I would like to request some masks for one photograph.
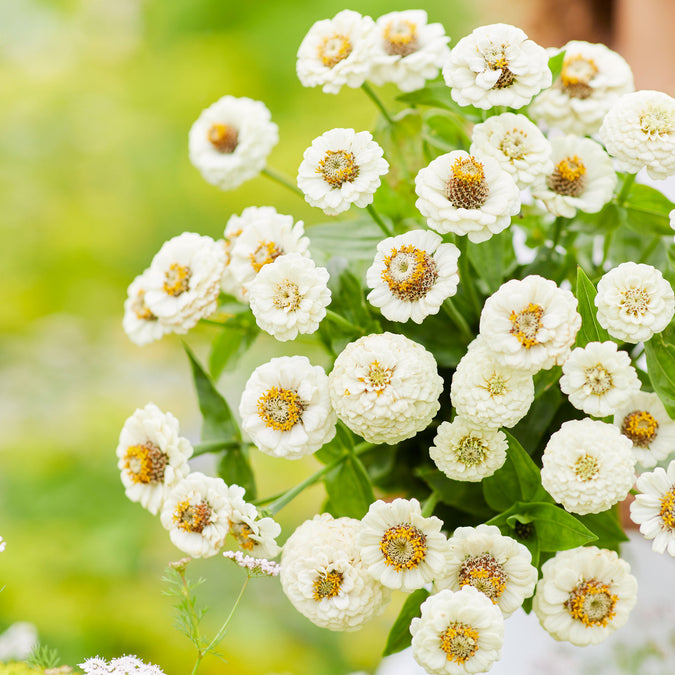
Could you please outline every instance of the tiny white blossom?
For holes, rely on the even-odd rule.
[[[254,575],[278,576],[282,567],[278,563],[262,558],[256,558],[243,554],[239,551],[225,551],[223,554],[224,557],[230,559],[241,567],[248,570],[248,572]]]

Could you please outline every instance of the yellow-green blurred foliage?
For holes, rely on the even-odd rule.
[[[181,557],[156,519],[124,497],[114,454],[118,433],[127,416],[150,400],[179,417],[185,435],[197,440],[199,419],[185,358],[175,335],[141,349],[129,343],[119,324],[127,284],[144,269],[165,240],[186,230],[220,237],[228,217],[249,205],[273,205],[310,225],[326,216],[262,176],[227,194],[205,183],[187,160],[187,131],[202,109],[226,93],[265,101],[280,129],[280,142],[271,155],[269,165],[293,177],[304,150],[316,136],[333,127],[371,128],[377,112],[362,91],[344,90],[337,97],[302,88],[295,75],[295,52],[311,23],[333,15],[343,7],[327,0],[9,0],[0,2],[0,181],[3,293],[0,309],[0,534],[9,542],[0,562],[0,629],[18,620],[36,623],[42,642],[58,648],[64,661],[73,664],[96,654],[110,658],[129,652],[162,666],[168,674],[191,672],[193,647],[173,629],[173,611],[159,580],[168,561]],[[222,647],[227,665],[209,656],[200,673],[340,673],[375,668],[388,630],[403,599],[397,597],[390,611],[357,634],[339,635],[316,628],[291,608],[273,579],[253,580]],[[194,562],[192,573],[207,577],[200,596],[211,608],[204,623],[214,630],[228,612],[243,580],[243,572],[221,558]],[[253,460],[263,495],[285,489],[316,469],[317,461],[284,462],[256,454]],[[293,353],[293,344],[280,349],[272,339],[260,339],[235,373],[222,378],[220,386],[234,405],[250,370],[277,353]],[[454,42],[473,28],[473,19],[458,1],[436,0],[413,4],[427,10],[431,21],[441,21]],[[321,487],[315,487],[279,514],[285,535],[322,502]],[[350,8],[375,16],[411,6],[399,0],[363,0]],[[203,357],[212,333],[202,327],[187,338]],[[390,103],[397,92],[384,87],[382,97]]]

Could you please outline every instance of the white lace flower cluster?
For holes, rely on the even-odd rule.
[[[226,263],[226,255],[222,245],[207,236],[186,232],[166,242],[152,260],[150,267],[129,286],[127,299],[124,306],[123,328],[131,340],[138,345],[143,345],[160,338],[171,331],[182,335],[195,326],[200,319],[207,317],[216,310],[221,281]]]
[[[427,24],[427,13],[422,10],[397,11],[383,15],[375,23],[372,18],[350,10],[343,10],[331,19],[318,21],[310,29],[298,49],[296,69],[301,83],[308,87],[321,86],[324,92],[337,94],[343,86],[357,88],[369,80],[376,84],[394,83],[403,91],[412,91],[424,86],[425,81],[436,77],[442,64],[449,55],[448,38],[440,23]]]
[[[89,658],[79,665],[85,675],[165,675],[163,671],[158,666],[145,663],[136,656],[126,655],[107,661],[99,656],[95,657]]]

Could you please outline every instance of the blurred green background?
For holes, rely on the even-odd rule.
[[[97,653],[107,658],[133,652],[173,673],[189,672],[194,661],[193,647],[173,629],[173,611],[160,580],[167,562],[182,557],[156,519],[124,498],[114,453],[121,424],[135,409],[151,401],[179,417],[184,434],[197,441],[199,417],[186,360],[176,335],[140,349],[129,342],[121,329],[122,305],[129,282],[144,269],[164,241],[186,230],[220,237],[228,217],[249,205],[271,205],[310,224],[326,217],[264,177],[226,194],[204,182],[187,160],[187,131],[202,109],[226,93],[265,101],[280,129],[281,140],[269,159],[270,166],[294,177],[303,151],[316,136],[333,127],[371,128],[377,112],[362,91],[344,90],[337,97],[302,88],[295,75],[295,51],[312,23],[344,8],[326,0],[0,0],[0,138],[1,260],[5,292],[0,307],[0,534],[9,542],[0,562],[0,629],[18,620],[36,624],[42,642],[59,649],[64,662],[74,664]],[[275,580],[255,579],[222,646],[228,665],[209,657],[200,672],[341,674],[375,669],[388,630],[404,597],[396,597],[388,613],[356,634],[336,634],[316,628],[287,603]],[[192,572],[207,578],[200,595],[211,608],[205,623],[215,628],[227,614],[243,580],[243,573],[219,557],[194,563]],[[285,462],[256,454],[253,460],[262,496],[282,490],[317,469],[316,461]],[[482,3],[436,0],[414,4],[443,24],[454,43],[482,21],[475,13]],[[282,352],[272,339],[260,339],[236,372],[221,379],[221,388],[234,407],[251,368]],[[285,536],[322,503],[322,489],[316,487],[279,514]],[[351,7],[372,17],[411,6],[398,0],[370,0]],[[214,333],[198,328],[187,339],[202,357]],[[397,92],[384,87],[382,97],[390,102]]]

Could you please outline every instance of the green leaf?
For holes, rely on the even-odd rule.
[[[248,451],[243,445],[238,448],[233,448],[225,451],[218,465],[218,475],[229,485],[236,484],[246,489],[246,500],[251,501],[256,499],[257,493],[254,474],[251,468],[248,456]]]
[[[647,368],[652,385],[666,409],[671,419],[675,419],[675,347],[672,343],[666,344],[661,334],[657,334],[645,343],[645,350],[647,362]]]
[[[550,425],[563,402],[563,396],[557,382],[552,383],[548,379],[549,370],[535,375],[535,400],[527,414],[512,430],[512,431],[532,453],[536,452]],[[547,380],[548,386],[543,386],[538,391],[537,386],[539,378]],[[551,370],[557,370],[557,366]]]
[[[491,294],[500,287],[505,273],[505,266],[510,260],[513,249],[511,242],[512,232],[505,231],[479,244],[468,244],[467,253],[472,266],[478,276],[486,282],[487,293]]]
[[[415,473],[423,480],[438,494],[440,501],[459,510],[479,518],[489,518],[493,512],[485,501],[480,484],[463,481],[450,480],[446,475],[437,469],[433,469],[429,467],[421,467]]]
[[[565,52],[564,50],[551,57],[548,62],[548,66],[552,74],[552,81],[555,82],[559,77],[561,73],[564,61],[565,56]]]
[[[229,407],[225,400],[215,387],[213,383],[187,344],[183,344],[192,368],[194,382],[200,409],[203,419],[201,434],[201,440],[232,440],[241,441],[241,434]]]
[[[335,436],[330,442],[323,445],[320,450],[314,453],[314,457],[324,464],[330,464],[342,456],[347,452],[353,450],[353,437],[350,431],[342,423],[338,423]]]
[[[356,221],[347,221],[334,220],[330,222],[313,225],[306,228],[306,233],[310,239],[310,247],[315,260],[321,259],[325,260],[337,254],[350,260],[373,260],[377,245],[383,239],[383,234],[377,225],[369,218],[361,218]]]
[[[611,509],[597,514],[589,514],[576,517],[582,523],[597,536],[597,541],[594,541],[594,545],[603,548],[614,550],[618,552],[619,544],[629,540],[619,522],[615,509]]]
[[[413,618],[421,616],[421,605],[430,595],[428,591],[422,588],[411,593],[407,598],[400,612],[389,633],[385,647],[382,655],[387,656],[399,652],[411,645],[412,637],[410,633],[410,624]]]
[[[217,381],[223,371],[231,370],[251,345],[260,331],[252,315],[242,315],[247,319],[242,323],[231,326],[225,322],[222,332],[213,340],[209,362],[209,368],[212,378]]]
[[[597,292],[595,287],[582,268],[578,265],[577,270],[577,280],[576,295],[578,302],[578,311],[582,318],[582,324],[576,339],[576,345],[582,347],[586,346],[589,342],[603,342],[611,339],[607,331],[597,322],[596,309],[594,302]]]
[[[669,223],[669,213],[675,208],[675,204],[658,190],[650,186],[636,183],[632,187],[625,205],[626,224],[630,228],[642,234],[646,233],[672,237],[672,230]]]
[[[443,108],[451,110],[457,110],[457,105],[451,96],[451,89],[444,83],[436,82],[418,90],[397,96],[397,100],[410,105],[422,105]]]
[[[337,517],[344,516],[360,519],[367,513],[370,506],[375,500],[372,485],[363,465],[356,456],[350,456],[326,476],[324,480],[333,515]]]

